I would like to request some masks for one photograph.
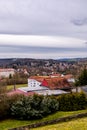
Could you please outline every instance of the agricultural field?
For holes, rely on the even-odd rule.
[[[41,127],[33,129],[31,130],[87,130],[87,116],[86,118],[82,118],[75,120],[70,121],[57,124],[53,125],[49,125],[44,127]]]
[[[64,112],[57,112],[42,119],[36,120],[34,120],[30,121],[32,120],[26,121],[19,120],[9,119],[1,121],[0,122],[0,130],[8,130],[8,129],[17,127],[22,126],[26,126],[26,125],[40,122],[52,120],[62,117],[64,117],[76,114],[81,113],[87,112],[87,110],[81,110],[79,111]],[[42,130],[40,129],[45,130],[51,130],[49,127],[53,127],[52,126],[48,126],[44,127],[35,129],[38,130]],[[53,125],[54,128],[52,128],[52,130],[57,130],[55,127],[56,127],[56,125]],[[64,130],[64,129],[58,129],[60,130]],[[75,130],[79,130],[81,129],[77,129]],[[68,130],[70,129],[66,129],[65,130]],[[62,126],[61,123],[60,125]],[[71,129],[70,130],[74,130],[72,129]],[[86,130],[85,128],[84,130]]]

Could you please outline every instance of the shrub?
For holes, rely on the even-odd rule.
[[[58,101],[54,98],[52,98],[47,96],[45,97],[44,97],[41,104],[41,108],[43,111],[43,115],[47,115],[51,113],[55,112],[59,109],[59,105]]]
[[[78,110],[85,109],[87,104],[86,97],[84,93],[73,93],[71,94],[67,94],[59,96],[58,100],[59,102],[59,110],[62,111],[69,111]]]
[[[18,95],[8,96],[4,94],[0,95],[0,119],[4,119],[10,117],[11,117],[10,112],[10,108],[13,102],[16,102],[20,97],[21,99],[21,95]]]
[[[7,102],[7,96],[5,95],[0,95],[0,119],[3,119],[7,117],[8,113],[9,106]]]
[[[58,110],[58,105],[59,107],[57,99],[55,99],[45,96],[47,97],[35,95],[33,96],[27,97],[23,97],[15,103],[14,102],[11,108],[11,112],[12,116],[17,117],[15,118],[26,119],[33,119],[42,118],[42,117]]]

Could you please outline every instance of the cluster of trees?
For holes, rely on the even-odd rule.
[[[21,73],[15,73],[15,75],[11,76],[10,74],[8,78],[3,78],[1,81],[1,83],[3,83],[7,85],[20,84],[27,84],[28,75]]]

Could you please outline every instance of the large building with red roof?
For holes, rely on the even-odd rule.
[[[58,77],[44,76],[33,76],[29,78],[28,81],[28,87],[32,88],[36,88],[39,89],[41,87],[45,87],[52,90],[62,89],[66,90],[71,89],[72,86],[71,86],[65,77]]]
[[[39,94],[40,95],[56,95],[65,94],[68,92],[65,90],[71,90],[72,87],[65,77],[58,76],[58,78],[56,74],[56,76],[32,76],[28,78],[28,86],[26,87],[19,88],[14,92],[10,93],[10,95],[15,93],[27,95]]]

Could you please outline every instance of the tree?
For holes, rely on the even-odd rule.
[[[2,94],[6,92],[7,88],[6,83],[1,81],[0,84],[0,94]]]
[[[78,83],[80,86],[87,85],[87,69],[84,68],[84,69],[81,73],[78,78]]]
[[[80,75],[79,74],[78,78],[75,83],[76,88],[79,86],[83,86],[87,85],[87,69],[85,68],[84,68]]]

